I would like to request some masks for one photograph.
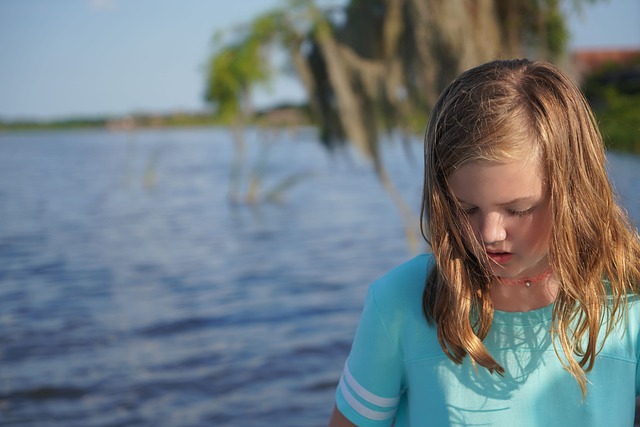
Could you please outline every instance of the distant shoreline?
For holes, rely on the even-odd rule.
[[[118,118],[81,118],[54,120],[49,121],[33,120],[0,121],[0,131],[56,130],[87,129],[128,130],[132,130],[146,128],[159,128],[185,126],[197,126],[221,124],[211,116],[186,115],[178,117],[171,115],[143,115],[139,116],[129,116]]]
[[[198,112],[194,113],[179,112],[163,114],[134,114],[117,117],[75,117],[51,120],[26,119],[22,120],[0,120],[0,131],[58,130],[73,129],[105,129],[115,131],[126,131],[140,129],[156,129],[182,127],[229,126],[233,124],[228,120],[221,119],[208,112]],[[307,107],[303,105],[281,105],[267,109],[258,111],[250,118],[246,120],[248,125],[263,125],[269,127],[282,127],[305,126],[312,124],[307,113]]]

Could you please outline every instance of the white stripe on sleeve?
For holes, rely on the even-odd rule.
[[[340,379],[339,387],[341,392],[347,403],[357,412],[361,415],[369,419],[377,421],[386,420],[394,416],[396,411],[377,411],[369,408],[364,405],[352,394],[347,386],[343,380],[344,376]]]
[[[382,397],[372,393],[363,387],[352,375],[349,370],[348,365],[345,364],[343,375],[346,381],[351,388],[359,396],[364,400],[370,403],[380,407],[389,408],[397,406],[399,402],[399,397],[392,398],[388,398]]]

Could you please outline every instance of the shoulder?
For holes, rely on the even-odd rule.
[[[640,296],[635,294],[627,297],[628,308],[627,317],[628,315],[627,324],[627,328],[631,333],[637,335],[640,342]]]
[[[634,294],[627,294],[621,298],[621,305],[620,309],[624,312],[624,317],[628,320],[624,323],[628,326],[634,325],[638,325],[638,329],[640,330],[640,295]],[[610,305],[613,301],[613,297],[609,297]]]
[[[601,331],[601,339],[605,340],[605,344],[602,350],[602,355],[615,357],[621,360],[640,360],[640,297],[634,294],[625,296],[622,302],[622,306],[619,308],[621,317],[614,320],[614,327],[608,336],[603,329]]]
[[[422,293],[428,271],[432,268],[434,262],[432,254],[421,254],[406,262],[394,268],[372,283],[369,289],[369,293],[373,293],[376,297],[393,298],[400,296],[404,294],[418,291]]]
[[[427,275],[434,265],[433,254],[421,254],[406,262],[394,268],[382,276],[370,285],[367,298],[369,303],[374,303],[381,312],[394,311],[398,309],[407,309],[416,305],[421,311],[421,301]]]

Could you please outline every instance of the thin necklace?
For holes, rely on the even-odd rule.
[[[520,279],[509,279],[497,277],[500,283],[507,285],[523,285],[527,287],[527,288],[540,282],[544,280],[550,276],[552,272],[550,267],[545,270],[545,271],[538,275],[530,278]]]

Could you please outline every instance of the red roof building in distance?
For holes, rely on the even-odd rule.
[[[572,68],[580,79],[584,76],[596,71],[609,64],[615,64],[619,65],[628,64],[636,60],[640,59],[640,48],[636,49],[583,49],[574,51],[571,55]]]

